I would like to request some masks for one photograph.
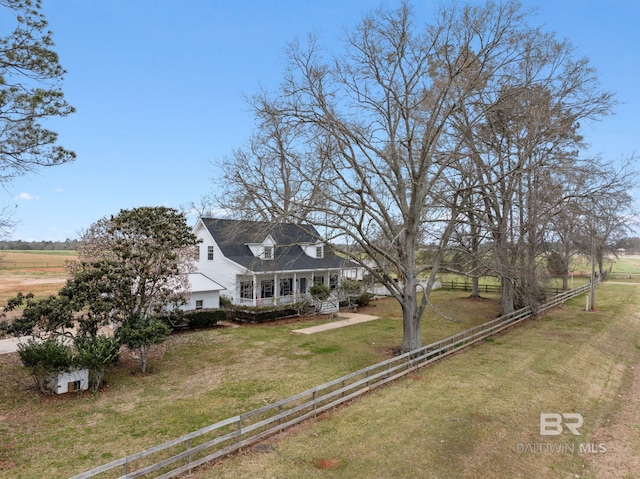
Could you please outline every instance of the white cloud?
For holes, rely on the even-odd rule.
[[[38,200],[41,199],[37,196],[33,196],[28,193],[24,192],[18,195],[18,198],[22,200],[29,201],[36,199],[34,200]]]

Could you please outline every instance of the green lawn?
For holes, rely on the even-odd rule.
[[[528,322],[508,333],[434,365],[358,400],[348,407],[323,416],[262,446],[196,472],[195,479],[272,477],[301,478],[539,478],[575,478],[592,479],[637,477],[637,459],[640,455],[639,399],[631,389],[634,368],[640,366],[640,344],[639,285],[605,285],[599,286],[600,306],[597,312],[583,312],[582,297],[538,320]],[[544,413],[579,413],[585,419],[577,437],[566,430],[561,436],[540,436],[540,415]],[[640,387],[636,378],[635,391]]]
[[[401,342],[401,323],[397,303],[383,299],[366,311],[384,317],[379,320],[307,336],[290,334],[292,330],[326,321],[319,319],[290,324],[221,328],[172,336],[163,355],[156,355],[150,362],[151,374],[144,375],[134,372],[137,367],[132,360],[125,359],[108,377],[111,386],[95,395],[88,394],[44,397],[31,388],[31,382],[15,354],[0,357],[0,477],[29,479],[71,476],[123,456],[137,452],[226,418],[273,402],[387,358]],[[465,320],[460,322],[448,321],[430,311],[423,320],[422,339],[426,343],[486,321],[496,316],[498,306],[495,299],[469,300],[461,293],[438,291],[433,294],[433,302],[447,314]]]
[[[193,477],[559,477],[598,477],[597,466],[579,456],[518,454],[517,445],[539,442],[539,412],[580,412],[585,418],[584,441],[596,440],[595,431],[614,419],[624,396],[630,365],[639,363],[638,285],[605,284],[598,288],[598,312],[584,313],[582,297],[539,320],[529,322],[501,336],[426,369],[307,424],[269,444],[270,454],[246,453],[225,461],[219,466],[198,471]],[[292,335],[292,330],[326,321],[318,318],[297,323],[223,328],[172,336],[164,349],[150,360],[151,374],[140,375],[133,360],[126,358],[108,377],[110,386],[100,393],[46,397],[37,393],[15,354],[0,356],[0,478],[64,478],[161,443],[233,415],[260,407],[389,357],[402,340],[399,305],[384,299],[365,311],[382,319],[310,336]],[[434,291],[431,301],[449,316],[462,321],[451,322],[429,310],[422,323],[422,340],[424,344],[494,318],[498,310],[498,299],[469,300],[464,292]],[[630,446],[640,455],[639,430]]]

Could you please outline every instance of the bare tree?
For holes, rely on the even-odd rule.
[[[344,53],[328,57],[313,36],[306,46],[293,42],[287,51],[288,68],[279,93],[271,96],[263,92],[252,101],[258,120],[265,122],[257,132],[261,142],[237,154],[225,167],[226,175],[220,185],[222,196],[238,200],[239,208],[258,216],[312,222],[327,238],[356,244],[374,266],[363,263],[400,303],[404,314],[402,352],[420,347],[420,322],[447,243],[460,214],[461,205],[470,192],[464,181],[469,161],[461,154],[467,134],[456,127],[457,113],[487,99],[508,78],[515,77],[539,32],[526,26],[527,15],[516,2],[443,8],[431,24],[417,27],[411,8],[405,3],[393,11],[382,9],[367,17],[346,37]],[[432,265],[417,265],[416,253],[429,234],[437,246]],[[429,272],[431,281],[420,295],[417,291],[420,277]],[[517,173],[514,165],[503,174]],[[486,176],[485,187],[496,181]],[[265,174],[270,167],[276,174]],[[477,121],[466,126],[472,130]],[[270,155],[261,154],[268,147]]]
[[[580,244],[581,252],[593,255],[600,275],[604,274],[604,257],[606,253],[615,253],[615,244],[629,232],[635,214],[634,201],[629,192],[637,183],[638,173],[632,166],[636,159],[633,155],[623,161],[621,167],[617,168],[609,164],[596,171],[593,180],[592,192],[584,198],[583,219],[583,229],[585,233]]]
[[[545,239],[546,223],[564,197],[553,189],[559,185],[551,180],[557,172],[576,167],[577,158],[576,151],[584,144],[578,132],[581,121],[598,119],[609,113],[613,101],[611,94],[600,90],[593,71],[586,59],[576,59],[571,45],[538,30],[531,30],[520,39],[514,61],[501,67],[475,101],[456,111],[456,127],[464,143],[463,151],[475,165],[475,174],[482,197],[481,208],[478,213],[492,237],[494,265],[502,283],[502,311],[506,314],[525,304],[535,306],[538,296],[538,264],[536,260]]]

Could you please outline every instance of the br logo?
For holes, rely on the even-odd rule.
[[[561,414],[555,413],[540,413],[540,435],[547,436],[560,435],[566,427],[573,435],[580,435],[579,429],[583,424],[584,420],[582,415],[578,413],[565,413]]]

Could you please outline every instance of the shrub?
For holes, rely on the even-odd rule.
[[[62,372],[71,370],[74,364],[72,350],[70,347],[63,344],[52,338],[41,341],[32,338],[18,346],[18,354],[24,366],[29,370],[35,381],[38,388],[46,394],[50,394],[51,392],[47,385],[48,380],[52,375],[56,375]]]
[[[221,295],[220,298],[219,303],[221,308],[225,309],[230,308],[233,306],[231,298],[228,297],[224,295]]]
[[[201,309],[199,310],[191,311],[184,314],[185,321],[190,329],[198,329],[211,327],[216,325],[219,321],[223,321],[227,319],[227,315],[226,311],[218,309]]]
[[[234,317],[236,321],[246,323],[260,323],[274,321],[286,317],[299,316],[309,309],[309,304],[305,302],[298,303],[294,303],[278,307],[234,307]]]
[[[73,360],[78,366],[89,369],[89,381],[93,392],[97,391],[103,382],[104,376],[109,366],[115,364],[119,358],[120,342],[115,338],[111,338],[103,336],[78,336],[74,340],[77,353]]]
[[[373,296],[372,294],[367,292],[364,292],[358,296],[355,301],[355,303],[359,306],[367,306],[370,302]]]
[[[161,314],[157,315],[156,318],[161,321],[168,326],[171,330],[182,329],[186,328],[189,326],[187,321],[185,317],[185,313],[181,310],[176,310],[169,313]]]
[[[165,341],[171,332],[171,329],[162,321],[154,317],[143,317],[133,316],[123,322],[117,331],[116,336],[121,343],[137,353],[142,372],[146,374],[147,359],[152,347]]]
[[[331,291],[326,285],[322,284],[315,284],[309,289],[309,293],[311,294],[313,298],[317,300],[322,301],[326,300],[330,295]]]
[[[567,266],[561,254],[556,251],[552,251],[547,255],[546,262],[547,269],[550,275],[554,277],[561,277],[567,273]]]

